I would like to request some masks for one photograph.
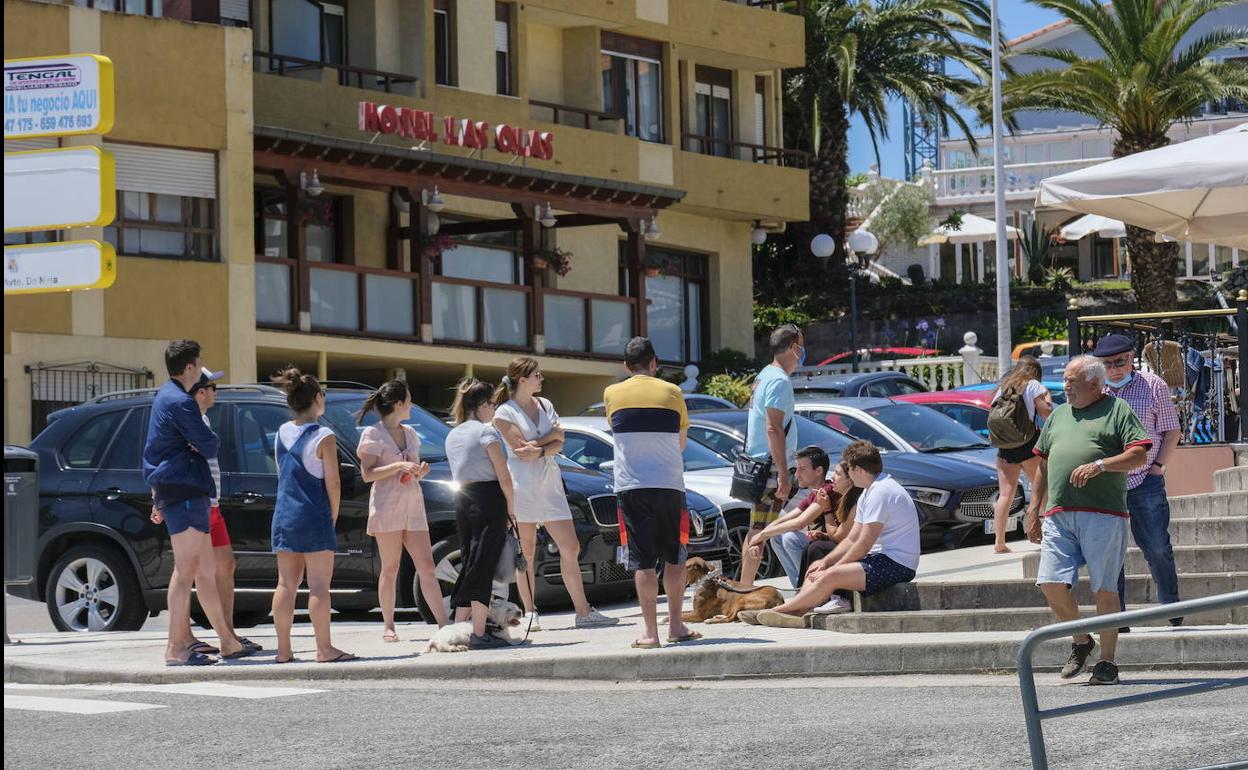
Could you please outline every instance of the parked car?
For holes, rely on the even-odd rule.
[[[1039,358],[1043,355],[1048,356],[1057,355],[1066,356],[1068,352],[1068,340],[1046,340],[1042,341],[1025,342],[1015,345],[1011,353],[1011,359],[1017,362],[1024,354]],[[1048,354],[1044,351],[1048,347]]]
[[[735,404],[725,399],[705,394],[685,393],[684,398],[686,408],[689,412],[737,408]],[[577,416],[585,416],[600,417],[605,416],[605,406],[604,402],[598,402],[579,412]]]
[[[685,484],[687,493],[692,492],[709,500],[719,512],[723,527],[714,533],[725,551],[718,560],[725,571],[735,574],[740,558],[740,542],[732,540],[734,533],[726,522],[738,520],[742,513],[748,520],[749,504],[731,497],[729,493],[732,474],[731,462],[696,441],[689,441],[683,454]],[[614,457],[614,438],[606,418],[578,416],[560,419],[565,432],[564,456],[585,467],[606,473],[613,471]],[[766,567],[776,567],[769,551],[766,560]],[[691,534],[691,551],[694,538]]]
[[[1043,379],[1041,382],[1049,392],[1050,398],[1054,406],[1066,403],[1067,399],[1062,380]],[[987,382],[961,386],[950,391],[941,391],[941,393],[980,392],[986,392],[989,400],[998,387],[998,382]],[[898,399],[902,401],[911,399]]]
[[[882,455],[884,470],[899,482],[911,495],[923,520],[922,534],[926,541],[938,540],[948,548],[985,529],[984,522],[992,517],[992,507],[999,493],[995,472],[978,464],[940,455],[884,451]],[[748,412],[739,410],[699,414],[690,421],[689,437],[711,448],[726,458],[733,458],[744,449]],[[795,417],[799,446],[817,445],[828,452],[833,463],[838,461],[841,453],[855,438],[839,431],[799,415]],[[738,544],[749,526],[748,515],[744,518],[729,517],[729,530],[734,544]],[[1021,519],[1025,504],[1023,488],[1019,486],[1011,506],[1011,516]]]
[[[991,388],[979,388],[972,390],[957,390],[931,391],[923,393],[907,394],[895,397],[897,401],[909,403],[921,404],[937,411],[965,426],[984,439],[989,437],[987,421],[996,384]]]
[[[797,401],[849,397],[879,397],[884,398],[909,393],[925,392],[929,389],[920,382],[900,372],[888,371],[857,373],[828,373],[816,367],[800,369],[791,376]]]
[[[46,602],[54,625],[61,630],[134,630],[165,608],[172,558],[166,527],[150,524],[150,490],[143,482],[140,461],[153,389],[109,394],[55,413],[30,447],[40,455],[40,522],[37,542],[37,579],[32,585],[8,589],[17,596]],[[283,393],[266,386],[222,386],[208,420],[222,438],[220,504],[234,544],[237,565],[236,624],[246,627],[267,617],[276,580],[276,558],[270,547],[270,525],[277,484],[273,444],[278,427],[290,417]],[[333,588],[337,610],[369,610],[376,606],[376,583],[379,566],[373,539],[366,534],[369,486],[360,480],[355,420],[366,391],[331,389],[322,421],[337,434],[343,487]],[[569,464],[563,475],[582,548],[582,574],[591,595],[631,593],[631,574],[614,560],[619,538],[613,489],[606,476]],[[443,594],[447,594],[458,573],[459,545],[454,523],[454,486],[442,448],[449,428],[430,414],[414,408],[411,423],[422,439],[422,455],[432,467],[422,484]],[[535,561],[538,601],[565,602],[557,557],[541,533]],[[413,567],[405,560],[400,582],[402,607],[421,602]],[[691,503],[706,518],[718,519],[718,512],[708,500]]]

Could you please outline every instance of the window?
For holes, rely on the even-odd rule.
[[[761,145],[767,145],[766,101],[765,97],[767,78],[760,76],[755,76],[754,105],[754,128],[755,134],[754,143]]]
[[[724,157],[731,157],[732,125],[731,117],[732,105],[732,73],[726,70],[698,65],[695,69],[695,121],[694,134],[702,138],[693,140],[690,149],[703,154]]]
[[[311,0],[271,0],[270,13],[270,45],[273,53],[297,57],[313,61],[324,61],[323,6]],[[278,69],[279,61],[270,61],[270,69]]]
[[[106,413],[89,419],[70,439],[64,446],[61,453],[67,466],[71,468],[92,469],[99,468],[110,438],[127,413],[126,409]]]
[[[435,78],[435,82],[440,85],[456,85],[454,61],[454,28],[451,5],[451,0],[435,0],[434,9]]]
[[[142,439],[144,427],[147,421],[147,409],[134,409],[129,414],[110,446],[101,467],[107,469],[136,471],[141,469]]]
[[[323,61],[331,64],[342,65],[347,64],[346,35],[346,12],[344,6],[322,3],[321,31],[323,42]]]
[[[276,439],[280,426],[291,418],[289,412],[285,407],[272,404],[249,403],[240,405],[237,410],[240,466],[241,473],[277,475],[277,466],[275,457]]]
[[[4,238],[4,243],[6,246],[13,245],[27,245],[59,242],[61,239],[60,231],[42,231],[40,232],[23,232],[5,233]]]
[[[658,42],[629,37],[603,31],[600,62],[603,91],[603,111],[624,118],[626,134],[646,141],[664,142],[663,121],[662,46]]]
[[[706,302],[707,260],[706,256],[650,247],[647,254],[647,263],[660,265],[659,275],[646,276],[647,318],[647,332],[661,361],[682,363],[699,361],[707,343]],[[628,271],[624,268],[624,249],[621,245],[621,295],[630,294]]]
[[[513,85],[512,40],[512,4],[496,1],[494,30],[495,36],[496,93],[503,95],[514,95]]]
[[[613,461],[614,455],[612,445],[595,437],[585,434],[568,431],[565,435],[564,448],[562,454],[583,466],[592,470],[599,470],[603,462]]]
[[[166,194],[118,190],[117,216],[113,224],[105,229],[105,239],[114,246],[118,254],[213,261],[217,260],[216,245],[216,223],[215,200]]]
[[[163,16],[163,0],[75,0],[74,5],[108,11],[118,11],[131,14],[159,17]]]
[[[342,198],[322,194],[317,198],[301,198],[299,221],[304,231],[305,253],[308,261],[326,263],[350,262],[344,248],[344,229],[342,225],[342,216],[345,206]],[[289,236],[287,226],[287,194],[284,190],[260,189],[256,191],[255,215],[257,220],[255,231],[257,254],[277,258],[298,258],[289,253]]]
[[[742,450],[743,444],[730,434],[698,426],[690,426],[688,430],[689,438],[708,447],[728,459],[735,459],[736,455]]]
[[[809,418],[821,421],[830,427],[848,434],[857,439],[868,440],[882,450],[893,449],[897,448],[894,442],[886,437],[864,420],[851,416],[828,412],[816,412],[806,413]]]

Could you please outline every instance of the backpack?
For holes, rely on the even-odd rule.
[[[1034,419],[1028,415],[1024,394],[1015,392],[1002,392],[991,404],[987,424],[990,444],[997,449],[1012,449],[1024,446],[1036,437],[1037,429]]]

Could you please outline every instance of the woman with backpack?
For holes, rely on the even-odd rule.
[[[990,443],[999,450],[996,463],[1000,491],[994,507],[995,554],[1010,553],[1006,540],[1006,529],[1010,507],[1013,501],[1021,472],[1025,471],[1032,482],[1033,493],[1037,486],[1040,461],[1032,452],[1039,435],[1038,419],[1047,419],[1053,408],[1048,390],[1041,382],[1042,368],[1033,356],[1023,356],[1002,380],[993,397],[988,420]]]

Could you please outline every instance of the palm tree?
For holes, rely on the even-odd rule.
[[[1114,0],[1112,6],[1095,0],[1030,0],[1037,5],[1056,11],[1091,38],[1101,55],[1090,58],[1065,49],[1048,48],[1028,50],[1027,55],[1048,58],[1061,65],[1005,79],[1002,86],[1006,110],[1060,110],[1084,114],[1115,130],[1114,158],[1168,145],[1167,131],[1177,122],[1189,120],[1205,102],[1227,99],[1248,100],[1248,68],[1232,62],[1215,63],[1206,58],[1222,48],[1248,46],[1248,29],[1219,28],[1182,46],[1183,40],[1198,21],[1213,11],[1238,4],[1238,0]],[[1127,225],[1127,243],[1132,266],[1131,280],[1138,302],[1143,310],[1174,309],[1177,300],[1175,279],[1179,244],[1155,242],[1151,232]]]
[[[792,76],[788,90],[792,108],[797,110],[787,146],[810,148],[815,155],[810,170],[810,227],[837,236],[836,264],[842,263],[848,199],[848,134],[851,116],[857,115],[864,121],[878,157],[878,140],[888,138],[888,103],[897,98],[907,99],[919,113],[933,116],[944,132],[952,121],[969,136],[970,128],[947,96],[965,97],[988,78],[989,48],[979,44],[990,40],[989,11],[983,0],[844,0],[815,0],[806,2],[807,66]],[[945,73],[944,62],[963,66],[972,77]]]

